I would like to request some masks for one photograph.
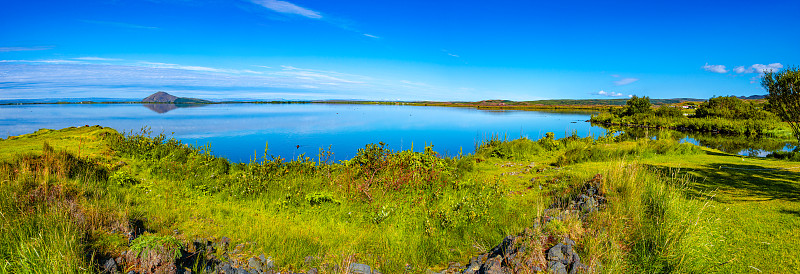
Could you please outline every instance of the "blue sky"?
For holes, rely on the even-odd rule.
[[[625,98],[630,95],[664,98],[765,94],[757,81],[762,72],[800,64],[800,21],[795,20],[800,1],[487,1],[346,1],[274,0],[32,1],[6,1],[0,10],[0,99],[105,97],[110,98],[142,98],[158,90],[178,95],[214,99],[336,99],[473,101],[487,99],[530,100],[572,98]]]

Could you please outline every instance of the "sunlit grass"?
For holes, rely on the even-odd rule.
[[[799,171],[792,162],[741,157],[666,140],[623,141],[609,135],[596,139],[573,136],[555,140],[550,134],[539,140],[501,140],[497,136],[483,142],[475,154],[444,158],[432,152],[394,151],[379,144],[365,147],[351,160],[335,163],[323,161],[325,155],[287,160],[265,154],[255,156],[250,163],[236,164],[211,156],[207,147],[193,148],[162,136],[132,135],[121,136],[111,130],[92,127],[40,132],[35,136],[2,140],[0,175],[3,179],[1,254],[4,272],[90,272],[98,257],[112,256],[129,248],[126,235],[130,222],[139,221],[154,235],[169,235],[187,243],[198,237],[209,238],[230,237],[235,245],[242,244],[241,259],[261,253],[273,257],[280,268],[300,271],[315,267],[321,269],[350,262],[366,263],[387,273],[441,270],[451,262],[467,262],[471,256],[487,251],[505,237],[531,227],[555,198],[569,193],[598,173],[603,175],[603,189],[608,199],[607,208],[583,220],[570,216],[559,229],[576,239],[584,261],[601,263],[607,272],[749,272],[753,267],[772,273],[796,268],[798,251],[792,249],[792,235],[797,235],[800,206],[798,195]],[[18,199],[46,186],[61,189],[60,204],[38,203],[29,210]],[[769,263],[747,254],[780,258],[782,264]],[[78,152],[73,145],[87,139]]]

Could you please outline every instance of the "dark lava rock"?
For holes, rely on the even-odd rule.
[[[552,261],[561,261],[566,259],[566,257],[564,253],[563,252],[563,247],[565,246],[560,243],[558,243],[558,244],[550,248],[547,253],[547,260]]]
[[[481,263],[477,261],[472,261],[469,266],[464,270],[463,274],[473,274],[478,273],[478,272],[481,268]]]
[[[116,261],[112,258],[113,259],[109,259],[104,263],[103,268],[103,273],[117,273],[118,271],[118,267]]]
[[[566,269],[566,266],[559,261],[551,261],[549,262],[548,263],[548,271],[549,273],[562,274],[569,274]]]
[[[485,274],[503,274],[502,264],[503,258],[500,256],[496,256],[492,258],[486,261],[486,262],[481,268],[478,273]]]

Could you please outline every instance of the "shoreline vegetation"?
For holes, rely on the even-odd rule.
[[[0,140],[0,273],[83,273],[112,272],[217,273],[229,271],[328,273],[533,273],[540,271],[604,273],[657,272],[715,272],[719,273],[788,272],[800,268],[800,253],[795,242],[800,219],[800,162],[767,158],[744,157],[671,140],[632,139],[625,134],[584,139],[574,135],[556,140],[551,133],[538,140],[489,138],[481,143],[474,154],[443,157],[427,147],[424,152],[396,151],[381,143],[365,145],[352,159],[334,162],[323,148],[318,155],[286,159],[269,154],[268,146],[248,163],[233,163],[210,154],[210,147],[194,147],[148,131],[121,133],[107,127],[84,127],[42,131]]]
[[[770,105],[764,100],[748,101],[731,96],[725,97],[715,97],[685,110],[681,105],[662,105],[656,109],[652,106],[648,97],[634,97],[628,101],[624,107],[593,115],[588,122],[612,127],[617,126],[662,129],[669,129],[690,132],[707,132],[733,135],[779,137],[788,136],[792,134],[787,124],[768,110]]]

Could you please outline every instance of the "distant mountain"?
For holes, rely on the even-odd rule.
[[[764,99],[768,96],[766,95],[753,95],[749,96],[740,96],[736,98],[743,99]]]
[[[163,92],[159,91],[143,99],[142,102],[157,103],[162,103],[185,104],[204,104],[213,103],[210,101],[201,99],[184,97],[179,97]]]

